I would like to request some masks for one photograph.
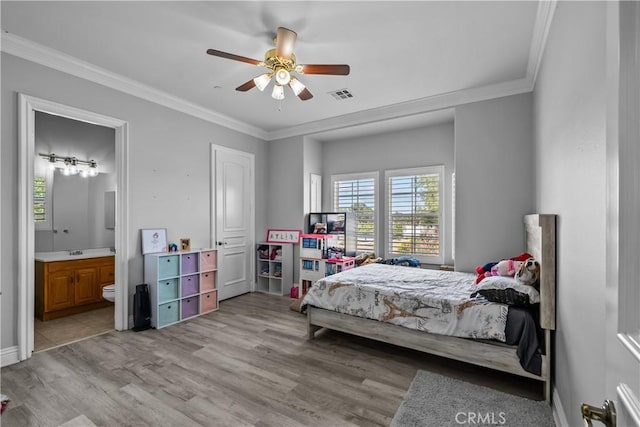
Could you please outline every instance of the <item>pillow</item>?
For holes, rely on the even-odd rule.
[[[538,291],[532,286],[520,284],[514,277],[496,276],[491,276],[484,279],[479,283],[471,297],[475,297],[478,293],[491,302],[496,302],[511,305],[526,305],[540,303],[540,296]]]

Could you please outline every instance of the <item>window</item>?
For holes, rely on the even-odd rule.
[[[396,257],[405,255],[412,256],[425,263],[441,264],[444,260],[442,244],[443,223],[442,206],[444,199],[442,195],[444,166],[434,166],[422,168],[388,171],[385,174],[386,185],[387,217],[387,257]]]
[[[354,212],[356,220],[356,252],[359,254],[372,252],[376,252],[376,185],[378,178],[377,172],[370,173],[341,175],[332,176],[333,202],[333,210],[336,212]]]
[[[53,175],[53,172],[47,169],[34,172],[33,185],[33,214],[36,231],[51,230],[52,228],[52,218],[51,191]]]
[[[33,190],[33,194],[34,222],[38,223],[42,223],[46,221],[47,217],[46,194],[47,196],[46,179],[43,175],[34,177]]]

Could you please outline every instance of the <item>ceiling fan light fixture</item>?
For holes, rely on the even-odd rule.
[[[289,83],[289,85],[293,91],[296,96],[300,95],[300,93],[307,87],[297,79],[292,77]]]
[[[275,84],[272,93],[271,97],[277,100],[283,100],[284,98],[284,90],[282,86],[278,84]]]
[[[283,68],[278,68],[275,73],[275,78],[277,83],[282,86],[287,85],[291,79],[291,77],[290,72]]]
[[[256,86],[260,91],[264,91],[264,90],[270,81],[272,76],[268,73],[265,73],[253,79]]]

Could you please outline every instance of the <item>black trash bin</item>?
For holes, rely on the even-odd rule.
[[[142,331],[151,328],[151,321],[150,298],[148,286],[147,284],[140,284],[136,286],[136,291],[134,295],[134,324],[133,331]]]

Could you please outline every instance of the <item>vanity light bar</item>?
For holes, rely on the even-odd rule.
[[[75,157],[62,157],[52,153],[51,154],[39,153],[40,157],[48,161],[52,169],[58,168],[61,169],[64,175],[74,175],[79,174],[83,177],[91,176],[95,176],[98,174],[97,163],[95,160],[82,160]],[[65,166],[59,167],[55,165],[60,161]],[[89,167],[79,168],[77,165],[84,165]]]

